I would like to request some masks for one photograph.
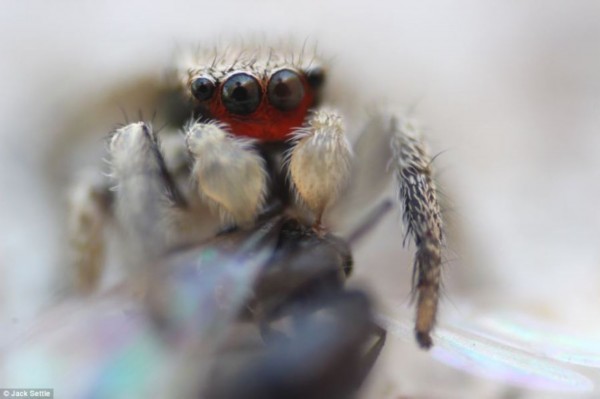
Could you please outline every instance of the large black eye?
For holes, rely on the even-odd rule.
[[[318,66],[313,66],[305,72],[308,83],[312,88],[317,89],[323,86],[325,82],[325,75],[326,75],[325,71],[322,67]]]
[[[262,94],[260,85],[256,78],[250,75],[243,73],[239,73],[229,77],[224,83],[222,87],[222,100],[224,105],[230,112],[241,115],[249,114],[255,111],[258,107],[260,103]]]
[[[300,77],[296,72],[287,69],[283,69],[272,75],[268,84],[267,91],[269,102],[275,107],[284,111],[296,109],[304,97],[304,88]]]
[[[191,82],[191,91],[194,97],[200,101],[204,101],[210,99],[214,93],[215,87],[215,83],[211,79],[204,77],[200,77]]]

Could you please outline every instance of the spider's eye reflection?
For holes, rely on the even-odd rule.
[[[194,80],[191,84],[191,91],[194,97],[200,101],[204,101],[210,99],[214,93],[215,87],[215,83],[211,79],[204,77],[199,77]]]
[[[281,110],[286,111],[295,109],[302,101],[304,97],[304,88],[300,76],[292,70],[285,69],[277,72],[271,76],[268,84],[267,91],[269,102],[275,107]]]
[[[260,104],[262,94],[260,85],[257,79],[250,75],[245,73],[239,73],[229,77],[224,83],[222,87],[222,100],[227,110],[235,114],[244,115],[252,113],[257,109]]]

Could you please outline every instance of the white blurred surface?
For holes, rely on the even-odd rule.
[[[317,39],[321,52],[333,56],[333,72],[358,95],[352,100],[365,108],[384,102],[416,106],[415,114],[425,123],[433,152],[448,150],[437,161],[444,192],[452,199],[451,259],[456,259],[444,270],[447,280],[441,323],[449,313],[495,315],[506,311],[519,312],[596,340],[600,339],[600,323],[597,318],[600,294],[600,122],[600,3],[594,1],[566,2],[393,1],[387,2],[275,2],[132,1],[128,2],[34,2],[4,1],[0,7],[0,119],[2,123],[0,154],[0,322],[18,324],[34,318],[49,301],[60,260],[62,222],[53,194],[67,188],[53,186],[42,169],[56,128],[80,99],[137,73],[164,67],[176,43],[212,42],[214,38],[254,34]],[[376,397],[564,397],[516,388],[449,368],[406,343],[390,338],[378,377],[383,387],[374,390]],[[388,303],[400,304],[399,315],[408,309],[411,253],[400,248],[399,216],[390,219],[357,253],[357,277],[368,280],[371,290]],[[587,398],[600,394],[598,369],[577,369],[597,384]]]

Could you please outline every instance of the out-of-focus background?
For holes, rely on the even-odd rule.
[[[449,221],[449,243],[437,349],[427,354],[416,349],[413,340],[391,335],[365,395],[373,398],[564,397],[570,393],[589,398],[600,396],[600,324],[597,310],[600,305],[600,116],[600,5],[597,1],[458,2],[414,1],[365,2],[359,1],[234,1],[26,2],[6,0],[0,6],[0,188],[0,319],[5,333],[38,318],[56,295],[55,286],[64,271],[64,200],[69,162],[48,155],[70,153],[56,149],[62,126],[89,97],[125,83],[144,73],[161,73],[177,45],[212,43],[217,38],[253,36],[307,38],[319,42],[319,51],[332,59],[331,84],[349,86],[353,97],[345,99],[362,112],[381,104],[405,105],[422,121],[433,153],[444,152],[436,161]],[[400,219],[398,211],[356,250],[356,283],[368,287],[382,305],[383,313],[402,323],[410,323],[410,273],[412,248],[402,249]],[[81,131],[82,137],[104,146],[103,136]],[[475,355],[461,357],[471,349]]]

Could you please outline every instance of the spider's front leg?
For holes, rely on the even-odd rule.
[[[109,147],[110,163],[110,176],[116,185],[112,188],[115,192],[114,207],[117,219],[121,228],[126,235],[128,250],[133,257],[133,261],[142,265],[151,262],[166,251],[172,237],[170,230],[174,214],[187,210],[188,202],[175,183],[172,174],[167,168],[159,142],[150,125],[138,121],[117,130],[111,139]]]
[[[392,117],[390,121],[390,129],[392,133],[391,142],[392,153],[396,178],[399,186],[399,198],[402,203],[405,223],[408,232],[413,238],[417,247],[414,264],[413,279],[413,290],[415,290],[417,301],[417,312],[415,329],[416,339],[421,347],[428,348],[433,344],[430,334],[434,326],[438,307],[441,276],[441,256],[443,241],[443,226],[431,164],[432,160],[427,151],[418,131],[413,123],[407,119]]]
[[[417,248],[413,272],[413,291],[416,296],[417,304],[415,331],[417,341],[422,348],[430,348],[433,344],[430,334],[434,327],[438,305],[441,275],[441,256],[443,241],[443,226],[431,164],[432,160],[427,151],[426,146],[414,122],[407,118],[389,113],[379,113],[372,116],[363,131],[357,143],[356,156],[363,164],[355,166],[355,177],[364,181],[356,182],[354,189],[367,187],[374,188],[383,187],[373,183],[378,175],[385,182],[389,177],[390,165],[395,176],[399,189],[399,200],[403,209],[403,216],[408,236],[412,236]]]
[[[288,164],[289,174],[298,198],[315,214],[314,229],[320,233],[326,231],[322,224],[322,217],[325,210],[335,202],[350,178],[352,150],[343,130],[341,119],[337,114],[325,111],[316,111],[308,121],[307,126],[296,133],[293,146],[289,154]]]
[[[252,146],[252,141],[248,139],[236,138],[225,130],[221,125],[214,123],[192,123],[186,130],[187,147],[193,159],[193,178],[197,184],[198,193],[203,200],[219,211],[223,222],[230,223],[243,227],[250,226],[263,208],[267,192],[267,173],[264,164],[264,160]]]

